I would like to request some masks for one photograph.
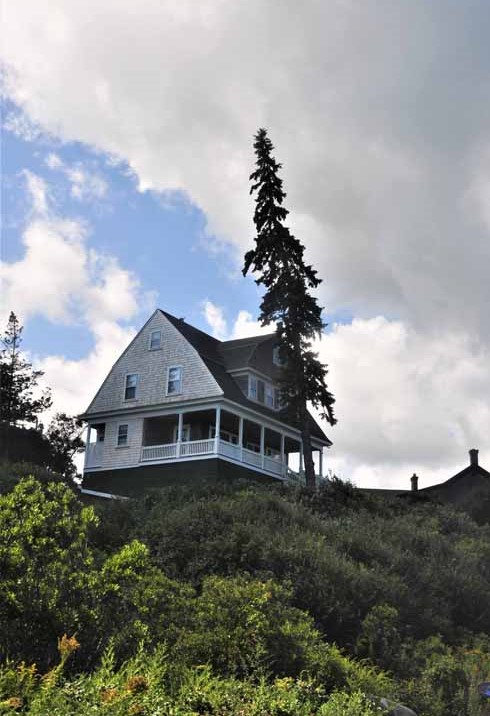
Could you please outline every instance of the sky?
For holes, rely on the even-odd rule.
[[[323,281],[317,294],[329,327],[316,347],[329,368],[328,384],[336,398],[337,426],[325,430],[333,442],[325,463],[334,473],[361,486],[409,488],[409,477],[417,471],[420,488],[447,478],[467,465],[469,448],[480,449],[480,462],[490,468],[490,51],[490,5],[484,0],[313,0],[297,1],[169,0],[18,0],[2,3],[2,136],[1,326],[13,309],[24,326],[24,349],[52,389],[57,411],[82,412],[119,354],[157,306],[222,339],[256,334],[260,295],[252,279],[241,277],[243,255],[254,239],[253,206],[248,177],[254,166],[253,136],[259,127],[268,128],[287,194],[288,222]]]

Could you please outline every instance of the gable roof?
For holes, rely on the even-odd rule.
[[[281,411],[274,411],[264,405],[248,399],[227,371],[247,367],[254,367],[254,357],[258,346],[273,339],[274,333],[249,338],[221,341],[213,337],[178,318],[160,309],[163,314],[172,324],[189,342],[198,352],[223,392],[225,398],[273,419],[278,419],[286,423],[292,424]],[[311,415],[309,415],[311,436],[331,445],[331,441]]]
[[[476,491],[482,488],[490,489],[490,473],[479,465],[476,457],[475,461],[455,475],[444,482],[426,487],[421,490],[425,494],[439,498],[445,501],[454,502],[458,502],[465,497],[471,492]]]

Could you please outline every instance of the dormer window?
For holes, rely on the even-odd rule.
[[[124,400],[131,400],[136,399],[137,395],[138,374],[127,374],[125,384],[125,395]]]
[[[285,361],[281,358],[280,351],[280,346],[276,344],[273,348],[273,355],[272,353],[273,360],[273,364],[279,367],[283,367],[285,365]]]
[[[275,394],[275,390],[272,384],[266,382],[265,387],[265,404],[267,407],[274,408],[275,406],[275,399],[274,401]]]
[[[248,397],[253,400],[257,400],[257,380],[256,376],[252,375],[249,375],[249,386]]]
[[[161,348],[161,330],[152,330],[150,333],[149,346],[149,350],[157,350]]]
[[[253,401],[257,402],[273,410],[280,410],[279,399],[279,389],[273,383],[259,377],[250,372],[248,375],[248,386],[246,377],[239,377],[236,379],[238,384],[248,398]]]

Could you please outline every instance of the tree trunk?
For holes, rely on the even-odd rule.
[[[308,415],[306,414],[302,423],[302,439],[306,487],[311,490],[315,490],[316,484],[315,467],[312,452],[310,428]]]

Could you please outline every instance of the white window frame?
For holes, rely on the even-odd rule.
[[[256,374],[249,373],[248,392],[248,398],[258,403],[258,380]],[[254,385],[254,391],[251,390]],[[254,396],[253,392],[256,394]]]
[[[130,435],[129,427],[129,423],[118,423],[117,427],[116,438],[116,447],[120,448],[129,446],[129,433]],[[123,444],[119,442],[120,434],[120,428],[126,426],[127,430],[126,431],[126,440]]]
[[[248,391],[247,395],[248,399],[260,405],[276,411],[280,409],[280,407],[275,396],[278,389],[276,385],[271,381],[261,377],[251,372],[248,375]],[[259,383],[262,383],[264,387],[264,401],[259,401]],[[271,399],[271,403],[267,403],[267,395]]]
[[[264,405],[269,408],[274,409],[275,407],[275,398],[274,400],[275,393],[275,389],[273,384],[267,381],[266,380],[264,390]],[[268,402],[268,398],[270,398],[270,403]]]
[[[124,401],[138,400],[139,373],[128,373],[125,375],[124,388]],[[126,397],[128,387],[127,383],[129,376],[136,376],[136,382],[135,386],[128,386],[130,387],[134,387],[135,393],[133,397]]]
[[[161,350],[162,331],[159,329],[154,329],[156,330],[151,330],[149,335],[148,350],[152,351],[157,350]],[[155,346],[157,347],[152,346],[152,336],[158,333],[159,337],[158,346]]]
[[[182,438],[181,442],[189,442],[191,433],[191,424],[182,424]],[[173,437],[174,443],[178,443],[178,426],[174,426]]]
[[[224,441],[234,445],[238,445],[239,441],[239,436],[236,434],[220,428],[220,439],[224,440]],[[214,424],[209,427],[209,436],[211,439],[216,437],[216,428]]]
[[[179,365],[168,366],[167,371],[166,394],[168,396],[181,395],[183,391],[183,366]],[[179,385],[179,390],[175,391],[169,392],[170,375],[171,370],[176,370],[177,368],[180,372]]]
[[[273,360],[273,364],[278,367],[283,367],[286,365],[286,361],[282,360],[279,353],[280,349],[280,347],[277,343],[273,348],[272,359]]]

